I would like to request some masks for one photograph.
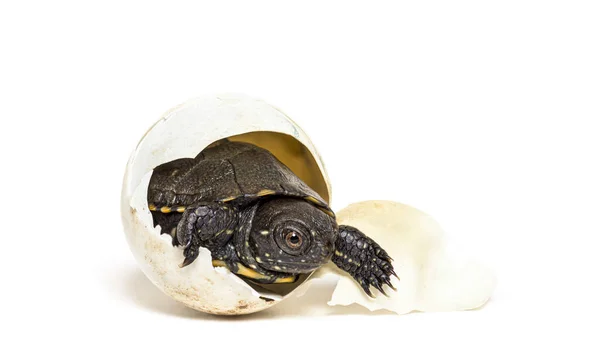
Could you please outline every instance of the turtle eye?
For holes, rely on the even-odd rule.
[[[293,249],[296,249],[302,246],[303,240],[301,235],[295,231],[290,231],[285,234],[285,241],[288,246]]]

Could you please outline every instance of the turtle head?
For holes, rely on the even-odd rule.
[[[312,204],[301,199],[289,198],[276,198],[264,202],[258,209],[254,218],[250,235],[257,263],[266,270],[297,274],[312,272],[330,260],[334,250],[334,245],[338,228],[334,219]]]

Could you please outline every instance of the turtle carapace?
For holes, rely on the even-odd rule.
[[[161,232],[171,235],[173,245],[183,247],[183,267],[189,265],[197,258],[201,246],[211,251],[213,266],[225,266],[235,274],[259,283],[287,283],[296,281],[299,274],[311,272],[330,261],[352,276],[371,297],[370,285],[384,293],[383,284],[393,287],[389,278],[395,274],[390,256],[377,243],[355,228],[336,224],[334,212],[322,198],[268,151],[251,144],[224,140],[205,149],[194,158],[178,159],[155,167],[150,181],[147,199],[155,226],[160,224]]]

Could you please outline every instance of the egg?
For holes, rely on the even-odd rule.
[[[392,281],[399,291],[387,291],[388,297],[379,294],[373,299],[367,296],[351,278],[331,264],[323,266],[311,275],[304,275],[294,284],[257,285],[240,278],[223,267],[213,267],[210,251],[201,247],[197,260],[185,267],[179,267],[183,257],[181,248],[173,246],[171,236],[160,233],[160,227],[154,227],[147,200],[148,186],[154,167],[179,158],[194,157],[205,148],[222,139],[252,143],[268,150],[322,197],[327,203],[331,204],[331,187],[324,164],[316,148],[304,131],[283,112],[261,100],[242,95],[228,94],[201,97],[190,100],[168,111],[146,132],[131,155],[127,164],[122,187],[121,204],[122,221],[126,238],[134,257],[149,280],[168,296],[193,309],[213,314],[230,315],[248,314],[272,307],[288,297],[306,294],[312,283],[333,277],[334,289],[329,305],[346,305],[357,303],[371,310],[385,309],[398,313],[405,313],[415,310],[446,310],[474,308],[483,304],[489,298],[495,284],[494,275],[477,264],[465,267],[448,260],[444,250],[445,244],[443,233],[427,215],[402,204],[390,202],[367,202],[355,204],[337,213],[338,223],[356,226],[384,247],[395,260],[396,271],[401,279]],[[441,281],[440,270],[447,274]]]
[[[182,257],[181,249],[172,245],[170,236],[160,233],[160,227],[154,227],[146,198],[150,176],[156,166],[178,158],[193,157],[212,143],[224,138],[253,143],[270,151],[324,199],[329,202],[331,195],[330,184],[323,164],[314,145],[300,127],[281,111],[263,101],[240,95],[205,96],[190,100],[166,113],[150,128],[139,142],[127,164],[122,188],[121,207],[123,226],[130,249],[145,275],[162,291],[176,300],[194,309],[215,314],[235,315],[256,312],[275,305],[304,281],[305,277],[295,284],[283,284],[279,287],[266,288],[250,284],[231,273],[225,268],[212,268],[210,251],[202,248],[199,256],[190,266],[179,268]]]

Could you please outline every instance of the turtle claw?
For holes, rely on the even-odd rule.
[[[366,279],[362,278],[356,278],[364,292],[370,297],[374,299],[375,297],[370,290],[370,284]]]
[[[385,276],[381,278],[383,282],[387,285],[393,290],[397,292],[397,290],[393,285],[391,282],[391,281],[387,276],[386,278]]]
[[[384,290],[382,285],[379,281],[375,280],[372,280],[371,283],[371,285],[381,292],[381,293],[387,297],[389,297],[389,296]]]
[[[178,266],[181,268],[185,267],[189,265],[193,262],[195,261],[199,254],[199,250],[197,248],[195,249],[190,248],[188,244],[188,249],[187,247],[184,251],[184,261]]]

